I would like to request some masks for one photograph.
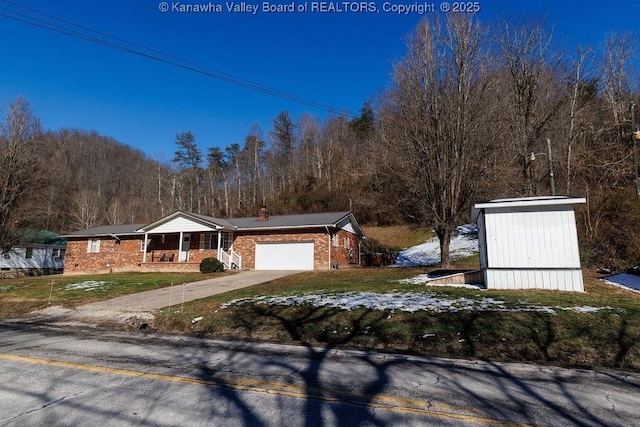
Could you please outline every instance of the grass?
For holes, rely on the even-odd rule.
[[[59,305],[69,308],[88,303],[124,295],[150,290],[181,283],[205,279],[211,276],[198,273],[123,273],[119,274],[97,275],[32,277],[19,279],[8,279],[0,280],[0,318],[14,317],[52,305]]]
[[[424,355],[557,364],[570,367],[612,367],[640,371],[640,294],[607,285],[589,274],[585,279],[586,292],[582,294],[552,291],[480,291],[472,289],[431,287],[403,284],[394,281],[424,273],[424,269],[381,268],[307,273],[287,277],[270,283],[184,304],[184,312],[165,311],[157,316],[156,327],[162,330],[182,331],[202,336],[232,339],[289,343],[316,346],[400,352]],[[523,306],[574,307],[578,306],[611,307],[594,313],[583,313],[567,310],[556,310],[555,314],[537,311],[464,311],[456,313],[382,311],[361,308],[352,310],[306,305],[294,306],[279,306],[256,303],[248,303],[221,308],[222,304],[233,299],[259,296],[313,293],[338,293],[352,291],[387,292],[392,290],[405,292],[430,292],[442,298],[492,298],[505,301],[507,306]],[[200,316],[204,318],[195,327],[190,320]]]
[[[398,352],[424,355],[542,363],[573,367],[611,367],[640,371],[640,294],[604,284],[593,272],[585,271],[585,294],[553,291],[492,291],[407,284],[397,282],[431,270],[414,268],[373,268],[304,273],[200,300],[184,303],[184,311],[176,311],[175,307],[157,312],[154,326],[157,330],[228,339],[289,343],[302,345]],[[202,274],[128,273],[91,276],[61,276],[0,281],[0,317],[14,317],[50,305],[69,307],[122,295],[205,278]],[[574,307],[579,306],[610,307],[593,313],[585,313],[556,309],[554,314],[538,311],[467,311],[439,313],[425,310],[412,312],[358,308],[350,310],[309,305],[280,306],[254,302],[220,308],[231,299],[316,293],[372,292],[383,293],[392,291],[429,293],[441,298],[494,299],[504,301],[507,307]],[[454,268],[477,268],[477,258],[472,257],[455,263]],[[73,285],[98,282],[91,290]],[[191,320],[201,316],[202,320],[194,325]]]
[[[395,250],[399,250],[421,244],[437,235],[432,230],[425,227],[418,227],[407,225],[400,225],[396,226],[377,226],[379,227],[370,226],[362,227],[367,238],[375,240],[385,247]]]

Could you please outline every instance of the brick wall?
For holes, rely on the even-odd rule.
[[[255,244],[261,242],[308,242],[313,241],[315,249],[314,264],[315,269],[329,269],[328,258],[328,236],[325,232],[302,231],[280,231],[275,234],[271,231],[260,232],[244,233],[234,235],[233,246],[233,250],[242,256],[242,268],[255,269]]]
[[[140,250],[142,238],[139,236],[132,236],[128,237],[120,237],[119,244],[115,238],[105,237],[99,238],[100,242],[99,253],[88,253],[88,239],[69,239],[67,243],[64,272],[65,274],[98,273],[104,273],[112,271],[132,271],[137,269],[138,265],[142,262],[143,254]]]
[[[318,231],[305,230],[299,231],[279,232],[275,234],[271,231],[236,234],[233,243],[233,250],[242,256],[242,267],[251,269],[255,267],[255,244],[261,242],[292,242],[313,241],[315,250],[314,261],[314,269],[329,269],[329,235],[324,231]],[[339,230],[335,239],[335,245],[331,245],[331,264],[335,267],[343,268],[357,265],[359,257],[358,236],[343,230]],[[351,260],[349,256],[349,249],[351,249]]]
[[[64,274],[102,273],[128,271],[199,271],[199,262],[206,257],[217,257],[217,250],[199,250],[199,235],[192,235],[189,263],[178,263],[178,235],[167,234],[163,243],[160,235],[153,235],[147,252],[146,263],[143,263],[143,252],[139,251],[144,236],[121,237],[119,245],[114,238],[100,238],[100,249],[98,253],[87,253],[88,239],[69,239],[66,252]],[[331,250],[331,265],[341,268],[357,265],[359,257],[358,237],[340,229],[330,245],[329,236],[325,231],[309,230],[299,230],[295,231],[269,231],[234,234],[233,250],[242,256],[242,268],[255,269],[255,247],[258,242],[314,242],[314,269],[329,269],[329,250]],[[174,254],[174,262],[166,262],[170,254]],[[161,255],[165,255],[165,263],[160,261]],[[351,248],[351,258],[348,256]]]
[[[359,241],[357,236],[344,230],[339,230],[336,236],[332,239],[331,256],[331,262],[333,266],[338,268],[351,267],[359,265]]]

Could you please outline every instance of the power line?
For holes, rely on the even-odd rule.
[[[0,16],[15,21],[97,44],[173,66],[202,75],[272,96],[336,114],[352,118],[357,117],[350,113],[346,113],[333,106],[271,87],[207,66],[170,54],[115,36],[40,11],[8,0],[2,1],[30,13],[28,14],[4,7],[0,7]],[[33,16],[33,14],[60,22],[61,25]],[[72,29],[71,26],[84,31],[82,32]],[[98,36],[90,35],[85,32],[93,33]],[[104,38],[114,40],[109,41]]]

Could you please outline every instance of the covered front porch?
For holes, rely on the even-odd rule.
[[[229,269],[242,268],[242,258],[232,250],[233,234],[219,230],[211,232],[196,232],[158,233],[145,233],[143,244],[144,248],[142,261],[143,265],[156,264],[156,268],[163,270],[171,268],[177,264],[191,264],[197,270],[201,261],[206,258],[217,258]]]
[[[237,268],[242,268],[242,258],[233,251],[233,233],[225,223],[221,225],[211,221],[215,218],[198,216],[182,213],[177,213],[138,230],[145,233],[142,242],[142,267],[151,267],[154,271],[174,269],[183,270],[188,265],[197,271],[202,260],[211,257],[219,259],[228,269]]]

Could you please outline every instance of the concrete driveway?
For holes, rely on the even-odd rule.
[[[185,302],[207,297],[214,295],[263,283],[290,275],[300,273],[300,271],[283,271],[247,270],[234,274],[180,285],[138,293],[80,306],[76,309],[81,310],[97,311],[108,310],[140,312],[149,312]]]

